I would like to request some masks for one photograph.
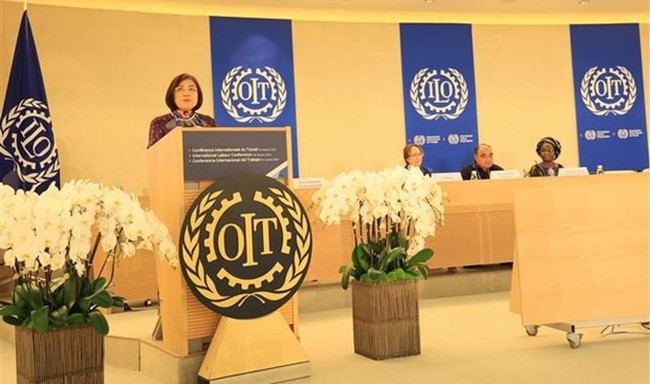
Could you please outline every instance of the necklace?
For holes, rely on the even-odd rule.
[[[181,116],[179,112],[175,111],[171,113],[175,121],[177,126],[203,126],[202,122],[198,116],[194,111],[191,116],[186,118]]]

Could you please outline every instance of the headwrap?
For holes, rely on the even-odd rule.
[[[558,158],[561,152],[561,145],[559,141],[551,137],[544,137],[537,143],[536,150],[537,154],[541,156],[541,151],[542,147],[544,144],[548,144],[552,146],[553,150],[554,150],[555,158]]]

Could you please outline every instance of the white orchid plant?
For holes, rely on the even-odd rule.
[[[144,210],[136,197],[119,189],[84,180],[76,180],[64,184],[60,189],[54,186],[40,194],[17,190],[0,183],[0,249],[4,251],[4,263],[14,269],[16,278],[11,302],[0,302],[0,314],[5,322],[44,333],[50,329],[88,323],[100,334],[105,335],[109,332],[107,320],[99,309],[124,305],[123,298],[109,294],[116,261],[123,257],[132,257],[138,249],[155,250],[174,267],[177,263],[176,251],[167,229],[151,211]],[[106,257],[99,272],[94,277],[93,262],[100,246]]]
[[[435,235],[437,226],[444,223],[444,194],[440,186],[431,177],[423,175],[419,169],[406,169],[402,167],[394,167],[375,172],[354,171],[340,174],[323,186],[314,196],[314,202],[320,207],[319,220],[328,225],[339,224],[343,221],[350,221],[356,245],[352,253],[352,263],[340,267],[342,288],[347,289],[350,279],[371,283],[387,281],[413,279],[420,277],[428,278],[428,268],[425,263],[433,256],[433,250],[424,247],[426,237]]]

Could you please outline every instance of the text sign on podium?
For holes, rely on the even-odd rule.
[[[199,130],[183,131],[183,157],[184,181],[211,180],[226,176],[245,173],[266,175],[277,178],[281,170],[286,173],[288,155],[287,150],[287,134],[284,129],[272,130],[265,132],[226,129],[222,130],[216,129],[207,135]]]

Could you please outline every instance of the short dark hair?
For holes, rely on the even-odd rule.
[[[166,105],[169,107],[172,112],[177,110],[178,108],[174,100],[174,92],[176,87],[183,81],[187,79],[191,80],[195,83],[197,90],[197,102],[192,111],[198,110],[201,106],[203,101],[202,91],[200,85],[198,81],[194,76],[187,73],[183,73],[173,78],[168,87],[165,98]]]
[[[410,149],[414,147],[419,149],[420,153],[424,154],[423,148],[420,145],[416,144],[407,144],[403,149],[403,157],[405,161],[406,161],[409,156]]]
[[[474,155],[477,155],[478,151],[481,148],[479,147],[485,146],[491,149],[493,148],[488,144],[484,143],[481,143],[475,147],[474,150]]]

